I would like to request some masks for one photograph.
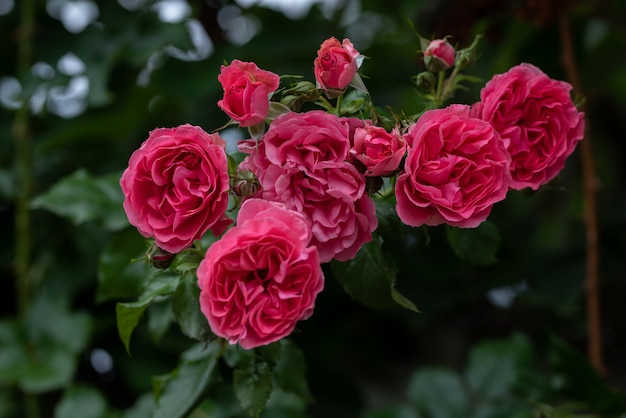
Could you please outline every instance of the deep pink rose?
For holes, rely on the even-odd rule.
[[[269,166],[263,177],[262,191],[261,196],[265,199],[282,202],[289,208],[305,215],[312,229],[313,236],[311,243],[317,246],[321,262],[327,262],[334,258],[340,261],[346,261],[354,257],[362,245],[370,241],[378,223],[374,203],[365,192],[365,179],[352,164],[347,163],[342,166],[320,170],[307,174],[296,169],[286,170],[277,166]]]
[[[427,48],[424,52],[424,62],[429,71],[436,72],[445,70],[455,64],[455,48],[445,39],[438,39],[430,42]]]
[[[258,144],[250,140],[239,143],[239,150],[249,154],[239,166],[244,169],[252,171],[258,178],[261,187],[256,196],[271,201],[283,202],[286,207],[304,215],[312,228],[313,238],[311,242],[318,247],[321,262],[329,262],[333,257],[343,262],[353,257],[363,244],[370,241],[372,232],[378,225],[373,201],[365,193],[365,178],[354,165],[346,161],[348,157],[350,122],[322,112],[312,111],[312,115],[296,114],[275,119],[270,129]],[[277,130],[287,135],[271,133],[276,122],[286,127]]]
[[[290,334],[298,321],[306,319],[312,315],[317,294],[323,289],[324,281],[316,248],[310,245],[311,230],[303,216],[278,204],[258,199],[249,199],[243,203],[239,212],[236,226],[230,229],[217,241],[211,245],[197,270],[201,310],[206,317],[213,332],[217,335],[227,339],[232,344],[238,343],[246,350],[276,341]]]
[[[350,151],[351,156],[366,167],[365,176],[369,176],[374,177],[388,175],[397,170],[404,155],[407,147],[405,142],[399,132],[398,128],[394,128],[391,133],[387,132],[384,128],[370,125],[363,128],[356,128],[354,136],[354,144]]]
[[[306,172],[325,168],[342,166],[348,155],[350,146],[348,125],[336,116],[320,110],[314,110],[303,113],[289,112],[276,117],[263,138],[265,146],[265,154],[269,162],[284,168],[295,167]]]
[[[227,115],[240,124],[241,127],[247,127],[259,124],[267,118],[269,111],[269,96],[278,88],[280,81],[279,76],[271,72],[259,69],[255,63],[233,60],[229,66],[222,65],[218,80],[221,84],[224,91],[223,99],[218,101],[218,105]]]
[[[314,74],[319,87],[326,91],[330,90],[333,91],[342,92],[352,81],[358,70],[357,59],[359,53],[354,47],[349,39],[344,39],[341,44],[336,38],[332,37],[322,43],[314,61]]]
[[[130,156],[129,165],[121,177],[120,184],[125,196],[123,205],[130,223],[136,227],[144,237],[154,237],[157,245],[168,252],[175,253],[189,246],[211,228],[216,235],[220,235],[231,222],[225,215],[228,203],[229,182],[226,154],[224,150],[225,143],[218,134],[208,134],[199,127],[186,124],[175,128],[159,128],[151,131],[147,140]]]
[[[402,222],[411,226],[448,224],[461,227],[476,227],[486,219],[495,203],[504,199],[510,184],[510,157],[499,135],[491,125],[480,119],[469,117],[470,107],[463,105],[453,105],[446,108],[427,111],[410,127],[405,139],[409,146],[403,172],[398,176],[395,191],[397,200],[396,211]]]
[[[518,190],[529,187],[535,190],[555,177],[564,167],[566,158],[573,152],[577,143],[584,137],[584,114],[578,111],[573,103],[570,94],[571,84],[551,79],[538,68],[530,64],[524,63],[511,68],[508,72],[494,76],[481,91],[481,102],[477,105],[481,118],[491,123],[500,134],[512,158],[511,168],[512,176],[511,188]]]

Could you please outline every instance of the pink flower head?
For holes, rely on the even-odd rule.
[[[224,91],[223,99],[218,101],[218,106],[230,117],[243,127],[247,127],[259,124],[267,118],[269,111],[269,96],[278,88],[280,81],[279,76],[271,72],[259,69],[255,63],[233,60],[231,64],[227,66],[222,65],[218,80],[221,84]]]
[[[430,42],[427,48],[424,52],[424,62],[429,71],[436,72],[444,70],[454,65],[455,59],[455,48],[445,39],[438,39]]]
[[[197,270],[201,310],[206,317],[213,332],[217,335],[227,339],[232,344],[239,343],[243,348],[248,349],[274,342],[290,334],[298,322],[308,318],[312,315],[317,294],[323,289],[324,281],[316,247],[309,245],[311,230],[303,216],[293,211],[285,209],[283,205],[258,199],[249,199],[243,203],[237,219],[237,225],[229,230],[216,242],[211,245]]]
[[[389,175],[397,170],[406,151],[407,146],[404,140],[400,134],[398,128],[394,128],[390,134],[383,128],[371,125],[368,125],[363,128],[356,128],[354,136],[354,144],[350,152],[352,157],[364,165],[366,169],[365,176],[373,177],[380,176]]]
[[[281,115],[274,120],[270,128],[259,143],[245,142],[240,143],[239,150],[248,154],[239,168],[252,171],[258,178],[260,186],[257,196],[267,200],[281,202],[289,209],[302,213],[311,227],[313,236],[311,243],[317,246],[321,262],[329,262],[333,257],[343,262],[353,257],[363,244],[370,241],[372,232],[378,225],[373,201],[365,193],[365,178],[351,163],[347,162],[350,145],[349,138],[351,131],[364,122],[354,119],[339,118],[321,111],[312,111],[301,114],[293,113]]]
[[[470,107],[463,105],[452,105],[447,108],[427,111],[410,128],[405,136],[409,149],[403,171],[398,177],[395,190],[397,200],[396,211],[402,222],[411,226],[447,224],[460,227],[476,227],[486,219],[495,203],[504,199],[510,184],[510,157],[499,135],[492,126],[479,119],[470,117]]]
[[[358,70],[357,58],[359,54],[349,39],[344,39],[341,44],[336,38],[332,37],[323,42],[317,53],[317,57],[314,61],[314,73],[318,86],[325,91],[329,90],[341,93],[352,81]]]
[[[320,110],[314,110],[303,113],[297,113],[291,112],[283,114],[274,119],[268,131],[263,138],[267,159],[272,163],[285,168],[296,167],[307,172],[319,169],[342,166],[348,155],[350,146],[348,125],[336,116]]]
[[[555,177],[564,167],[566,158],[573,152],[577,143],[584,137],[584,114],[577,110],[570,96],[571,85],[565,82],[553,80],[539,69],[531,64],[524,63],[511,68],[508,72],[494,76],[480,92],[481,100],[477,107],[480,117],[491,124],[501,136],[512,158],[511,168],[512,176],[511,188],[518,190],[529,187],[535,190]]]
[[[130,223],[136,227],[144,237],[153,237],[159,247],[171,253],[175,253],[189,246],[210,228],[218,236],[232,222],[224,215],[228,204],[229,183],[226,154],[224,150],[225,143],[218,134],[208,134],[199,127],[186,124],[175,128],[159,128],[151,131],[147,140],[131,155],[128,167],[121,176],[120,184],[125,196],[123,205]]]

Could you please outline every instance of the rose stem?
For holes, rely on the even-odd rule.
[[[595,167],[589,132],[590,132],[588,118],[585,122],[585,133],[580,145],[581,151],[583,178],[583,187],[585,210],[586,244],[586,285],[587,307],[588,350],[591,363],[599,374],[605,374],[602,352],[600,304],[599,291],[599,260],[597,206],[596,202],[597,182]],[[569,18],[566,10],[562,10],[559,15],[559,25],[562,48],[562,59],[568,80],[572,85],[575,93],[582,94],[582,88],[578,70],[576,65]],[[585,111],[583,103],[580,110]]]
[[[15,256],[14,263],[16,286],[16,296],[18,313],[21,318],[25,316],[30,302],[31,282],[30,266],[31,256],[31,222],[29,205],[33,186],[31,152],[32,133],[29,126],[29,99],[23,96],[21,107],[17,109],[12,127],[15,145],[15,159],[17,179],[17,190],[15,198]],[[34,0],[25,0],[21,1],[20,22],[17,32],[17,55],[16,74],[18,78],[26,77],[30,69],[33,46],[32,42],[34,25]],[[31,418],[36,418],[40,416],[38,401],[36,395],[24,391],[23,396],[23,404],[26,417]]]

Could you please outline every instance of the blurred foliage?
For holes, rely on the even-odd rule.
[[[239,417],[257,414],[267,400],[262,417],[574,417],[625,416],[626,364],[626,317],[621,297],[625,294],[626,204],[626,143],[621,140],[626,126],[626,3],[619,0],[590,1],[408,0],[385,2],[374,0],[340,0],[313,5],[303,17],[291,18],[276,10],[257,6],[245,8],[230,0],[188,0],[189,17],[168,23],[159,18],[157,4],[143,1],[40,1],[0,1],[0,158],[0,224],[5,236],[0,254],[0,417],[174,417],[197,408],[190,416]],[[584,227],[579,156],[574,154],[559,178],[538,192],[515,192],[495,207],[487,225],[473,232],[442,228],[405,228],[391,214],[393,208],[382,201],[378,209],[381,220],[376,242],[386,257],[374,265],[396,304],[415,304],[421,313],[393,307],[378,311],[355,301],[361,289],[344,289],[339,280],[343,265],[325,266],[326,288],[318,299],[315,314],[287,341],[276,344],[252,358],[237,347],[221,347],[216,341],[198,345],[187,336],[209,338],[199,319],[186,316],[194,307],[172,309],[172,300],[195,291],[188,278],[178,284],[139,261],[146,250],[144,239],[124,221],[117,181],[130,156],[153,128],[191,123],[212,131],[228,121],[215,105],[222,92],[217,77],[221,63],[237,58],[281,74],[299,74],[312,81],[312,61],[321,42],[331,36],[348,37],[367,58],[361,70],[375,105],[410,115],[423,110],[410,79],[423,70],[413,26],[425,37],[450,35],[454,44],[467,45],[482,32],[478,59],[467,71],[483,81],[521,62],[533,62],[553,78],[564,79],[557,17],[565,9],[570,16],[597,170],[601,260],[602,334],[607,376],[596,375],[586,360]],[[19,304],[21,288],[14,269],[17,201],[22,191],[17,124],[20,103],[28,103],[32,175],[30,256],[26,307]],[[61,11],[65,3],[97,5],[98,16],[77,34],[65,28]],[[32,35],[29,71],[18,72],[18,45]],[[456,92],[455,102],[475,103],[482,82]],[[34,5],[33,26],[21,26],[22,7]],[[128,326],[118,336],[115,301]],[[193,28],[200,29],[211,41],[194,45]],[[179,259],[174,268],[183,273],[187,260]],[[177,317],[190,319],[179,326],[170,326]],[[76,87],[87,80],[87,90]]]

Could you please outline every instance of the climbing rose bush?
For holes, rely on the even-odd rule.
[[[330,263],[349,273],[340,280],[352,297],[371,306],[379,298],[416,310],[414,305],[389,284],[395,281],[393,262],[385,263],[382,235],[377,231],[380,216],[386,226],[404,224],[409,227],[446,225],[459,228],[476,228],[486,221],[495,205],[515,189],[539,187],[557,176],[583,135],[584,119],[570,97],[571,85],[552,79],[532,64],[522,64],[494,77],[480,90],[480,101],[472,105],[448,102],[465,77],[458,77],[475,56],[476,43],[457,51],[445,38],[429,41],[421,38],[424,69],[414,80],[425,107],[413,114],[377,108],[358,72],[362,57],[348,38],[340,42],[333,36],[322,43],[312,64],[315,83],[293,76],[281,77],[250,62],[236,60],[222,66],[218,79],[225,94],[217,104],[231,120],[224,126],[237,125],[250,135],[237,142],[237,152],[227,156],[221,136],[190,125],[155,129],[132,156],[120,182],[125,198],[124,205],[129,221],[144,236],[155,240],[146,258],[156,267],[187,275],[195,271],[200,299],[174,312],[183,312],[196,303],[214,335],[249,350],[290,336],[299,322],[310,317],[325,281],[321,264]]]

